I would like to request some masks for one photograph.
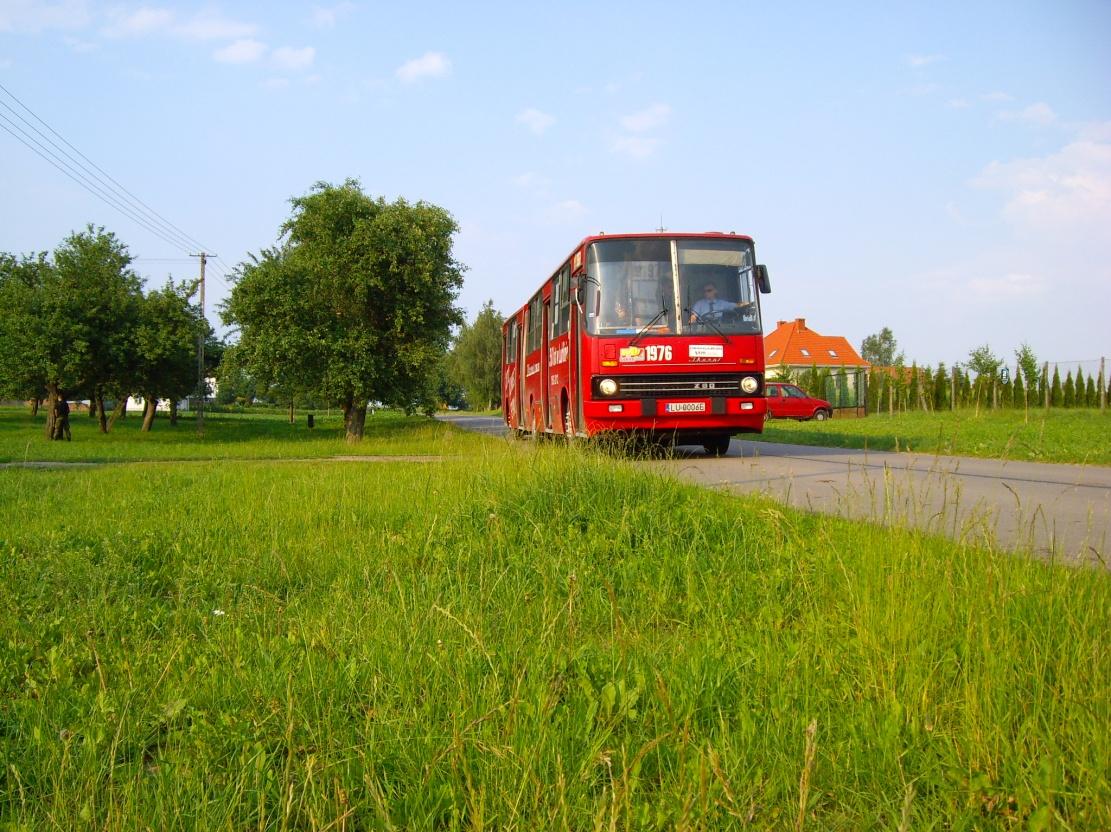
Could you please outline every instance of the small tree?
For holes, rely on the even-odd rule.
[[[1016,371],[1014,381],[1012,387],[1012,399],[1014,407],[1019,408],[1025,408],[1028,404],[1026,392],[1023,379],[1023,375],[1020,371]]]
[[[933,404],[935,411],[941,411],[949,407],[949,376],[944,363],[939,363],[938,367],[934,376],[933,389]]]
[[[1086,407],[1098,407],[1099,403],[1099,399],[1098,394],[1094,380],[1094,377],[1090,374],[1087,378],[1085,394]]]
[[[1061,407],[1063,403],[1063,392],[1058,368],[1055,364],[1050,387],[1050,403],[1052,407]]]
[[[1076,402],[1075,397],[1075,388],[1071,370],[1067,372],[1065,381],[1062,390],[1062,406],[1066,408],[1070,408],[1074,407]]]
[[[888,367],[903,363],[903,354],[897,351],[897,342],[890,328],[884,326],[880,332],[868,336],[863,339],[861,349],[861,355],[864,360],[875,366]]]
[[[134,388],[144,398],[144,416],[141,431],[149,431],[153,425],[159,399],[169,399],[172,403],[183,398],[196,388],[196,348],[198,332],[207,330],[207,323],[201,317],[199,308],[189,304],[193,289],[170,281],[163,289],[149,292],[142,300],[134,330],[135,357]]]
[[[1082,407],[1086,406],[1086,389],[1084,376],[1081,368],[1078,368],[1074,383],[1074,407]]]
[[[502,327],[505,318],[495,309],[492,300],[485,303],[472,325],[464,324],[456,339],[451,362],[455,375],[466,391],[468,400],[472,407],[484,406],[489,411],[501,403]]]

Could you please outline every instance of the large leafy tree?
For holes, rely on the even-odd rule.
[[[139,314],[133,330],[133,362],[130,388],[142,395],[145,409],[142,430],[149,431],[153,424],[159,399],[167,399],[174,403],[197,388],[196,346],[198,333],[208,334],[208,324],[201,316],[199,308],[190,304],[194,287],[169,281],[164,288],[147,293],[139,305]]]
[[[891,329],[887,327],[883,327],[880,332],[864,338],[861,349],[861,355],[864,360],[875,366],[889,367],[903,364],[904,359],[902,353],[898,353],[896,340]]]
[[[452,255],[452,239],[458,225],[445,210],[425,202],[389,201],[367,197],[358,182],[350,179],[340,186],[318,183],[307,195],[292,200],[293,213],[282,229],[284,237],[281,248],[268,251],[239,268],[231,297],[224,308],[225,321],[239,330],[235,361],[262,384],[276,384],[336,403],[344,413],[348,441],[361,440],[368,402],[379,401],[412,411],[435,406],[439,363],[449,343],[451,328],[461,322],[455,300],[462,281],[462,268]]]
[[[456,339],[452,354],[452,363],[456,377],[466,390],[468,401],[472,407],[484,406],[488,410],[497,407],[501,401],[502,329],[505,317],[494,308],[491,300],[486,302],[472,324],[464,324]]]
[[[0,253],[0,398],[28,399],[37,404],[45,395],[47,378],[40,344],[35,340],[39,332],[43,288],[47,273],[52,267],[44,252],[19,258],[12,255]]]
[[[141,294],[140,280],[130,267],[131,259],[126,247],[113,234],[91,225],[83,231],[69,235],[54,252],[51,260],[42,255],[16,260],[5,258],[0,320],[0,346],[6,354],[4,366],[17,365],[23,369],[17,373],[3,372],[7,382],[23,388],[41,383],[49,402],[46,436],[54,436],[53,409],[59,396],[82,392],[99,405],[101,431],[108,430],[103,409],[103,398],[125,371],[131,350],[131,326]]]
[[[47,320],[60,327],[67,340],[60,348],[69,351],[68,362],[72,367],[78,385],[97,409],[101,433],[108,430],[104,401],[106,396],[125,397],[129,391],[125,381],[130,373],[134,352],[134,326],[142,299],[142,282],[131,266],[132,258],[125,245],[110,232],[89,225],[85,231],[72,234],[54,251],[52,277],[45,296]]]

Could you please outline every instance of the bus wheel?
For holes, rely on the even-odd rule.
[[[703,445],[707,455],[718,457],[725,455],[728,451],[731,439],[729,435],[707,438]]]

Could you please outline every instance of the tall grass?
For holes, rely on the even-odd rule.
[[[1050,410],[1032,409],[1028,412],[1012,410],[979,411],[964,409],[929,413],[915,412],[892,415],[877,413],[860,419],[838,418],[824,422],[798,422],[790,420],[773,420],[767,423],[764,434],[743,437],[756,440],[890,451],[910,451],[1047,462],[1111,465],[1111,410],[1101,411],[1097,409]]]
[[[0,819],[15,828],[291,829],[783,829],[1108,828],[1111,824],[1111,664],[1106,637],[1111,619],[1111,577],[1104,571],[1063,568],[934,538],[791,511],[768,501],[706,492],[602,456],[559,448],[510,449],[490,442],[472,458],[421,465],[239,464],[0,472]]]

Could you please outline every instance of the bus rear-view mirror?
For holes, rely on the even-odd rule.
[[[771,287],[770,280],[766,265],[756,265],[755,270],[755,274],[758,287],[760,292],[766,294],[771,292]]]

